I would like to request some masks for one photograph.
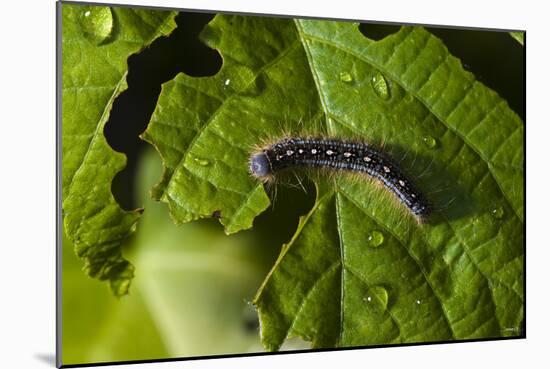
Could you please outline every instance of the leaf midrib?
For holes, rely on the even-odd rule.
[[[448,316],[448,313],[444,304],[441,298],[437,293],[431,281],[428,279],[427,274],[420,262],[414,257],[401,239],[393,230],[387,227],[367,212],[357,203],[355,199],[344,191],[340,189],[338,192],[355,205],[366,216],[378,225],[392,236],[402,247],[406,251],[408,256],[413,260],[422,274],[427,284],[430,288],[434,296],[440,305],[445,321],[451,333],[452,339],[456,339],[454,332],[453,327]],[[426,242],[422,237],[422,242],[427,246]]]

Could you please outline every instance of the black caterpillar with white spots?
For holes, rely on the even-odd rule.
[[[284,169],[295,167],[307,167],[328,168],[366,174],[380,181],[416,216],[423,218],[429,214],[430,208],[428,201],[413,185],[404,175],[398,166],[384,153],[365,143],[348,142],[335,139],[305,138],[285,138],[252,155],[250,159],[250,170],[254,176],[264,179]]]

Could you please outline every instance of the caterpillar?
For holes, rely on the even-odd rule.
[[[264,148],[254,152],[250,157],[249,168],[253,176],[266,181],[274,174],[286,169],[298,167],[324,168],[365,174],[379,181],[388,189],[416,216],[420,219],[427,217],[431,209],[430,205],[422,193],[417,190],[411,181],[407,179],[400,168],[388,155],[366,143],[346,141],[335,139],[295,137],[297,138],[284,138]]]

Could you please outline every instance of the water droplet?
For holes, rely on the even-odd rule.
[[[374,286],[369,289],[369,293],[372,295],[368,297],[368,302],[373,301],[377,303],[381,309],[381,310],[385,310],[387,309],[388,299],[388,293],[386,289],[384,287],[380,286]]]
[[[377,247],[381,245],[384,241],[384,234],[379,231],[372,231],[371,233],[370,231],[368,238],[367,237],[368,243],[369,247]]]
[[[224,83],[225,86],[228,86],[230,83],[231,82],[230,79],[226,79]]]
[[[421,304],[421,300],[417,299],[416,302],[417,305],[420,305]]]
[[[79,21],[82,30],[86,38],[97,45],[102,44],[109,40],[113,30],[114,20],[112,12],[109,7],[101,6],[88,6],[81,14]]]
[[[493,209],[491,212],[494,217],[498,219],[502,219],[504,215],[504,211],[502,207],[500,207]]]
[[[198,158],[194,158],[194,159],[198,164],[202,166],[206,166],[210,165],[210,161],[206,159]]]
[[[437,147],[437,141],[434,137],[430,136],[426,136],[422,139],[424,143],[428,148],[433,149]]]
[[[339,77],[339,78],[341,81],[349,83],[353,81],[353,78],[351,74],[347,72],[340,72]]]
[[[382,74],[378,72],[373,76],[371,80],[371,84],[376,94],[381,98],[385,100],[389,99],[390,97],[390,92],[387,81],[386,80]]]

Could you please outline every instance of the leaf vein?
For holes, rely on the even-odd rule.
[[[405,250],[411,258],[416,264],[423,276],[427,284],[430,288],[434,296],[439,303],[444,317],[447,325],[451,333],[452,338],[456,339],[454,335],[453,327],[448,316],[448,313],[444,304],[442,300],[436,292],[434,287],[431,282],[428,278],[427,274],[420,262],[414,257],[410,251],[405,245],[404,241],[399,238],[396,233],[381,222],[378,221],[378,219],[372,217],[372,215],[367,213],[364,208],[360,206],[353,197],[348,194],[342,189],[338,190],[350,201],[358,208],[369,218],[386,230],[390,235],[392,235]],[[426,241],[423,238],[422,240],[427,247]]]
[[[467,146],[475,152],[484,162],[489,163],[489,161],[469,140],[457,130],[452,127],[443,120],[431,107],[431,106],[415,93],[409,90],[398,81],[398,79],[394,80],[403,88],[410,93],[424,105],[443,125],[463,141],[465,142]],[[383,70],[379,65],[350,49],[338,44],[336,44],[328,40],[316,37],[311,35],[303,34],[302,36],[311,40],[323,43],[348,53],[353,56],[389,74],[389,73]],[[514,207],[506,192],[505,192],[500,185],[499,188],[506,200],[513,209]],[[492,177],[498,185],[498,182],[494,174],[489,167]],[[518,215],[515,211],[516,216],[523,224],[523,220]],[[446,53],[445,59],[447,59],[450,54]],[[501,164],[506,167],[510,167],[505,163]],[[435,73],[431,73],[430,77]]]
[[[176,173],[183,165],[185,158],[193,148],[195,143],[222,110],[222,108],[226,106],[227,102],[240,95],[239,92],[243,91],[255,81],[259,75],[277,63],[295,48],[300,43],[297,41],[290,44],[281,54],[271,61],[260,68],[256,74],[248,81],[242,89],[229,96],[221,105],[219,105],[206,122],[198,129],[197,133],[193,138],[182,155],[172,174],[162,190],[163,194],[171,183],[173,178],[173,173]],[[195,173],[188,171],[190,174],[195,175]]]

